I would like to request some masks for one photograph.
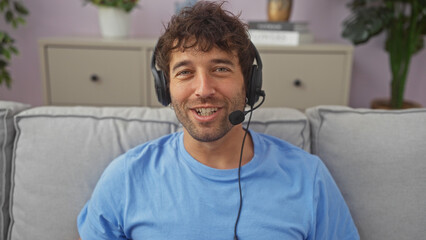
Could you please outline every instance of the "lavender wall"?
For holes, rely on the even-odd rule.
[[[83,6],[83,0],[26,0],[25,4],[32,13],[27,20],[27,25],[13,31],[13,36],[16,40],[21,54],[13,59],[11,69],[13,80],[12,89],[8,89],[4,86],[0,88],[0,99],[24,102],[35,106],[43,104],[43,96],[38,47],[37,42],[39,38],[47,37],[82,36],[100,36],[96,8],[90,5]],[[390,76],[387,57],[383,49],[384,36],[382,34],[365,45],[355,48],[350,100],[350,105],[354,107],[368,107],[371,100],[378,97],[388,97]],[[291,20],[310,21],[311,29],[318,41],[326,42],[348,43],[340,37],[341,23],[348,14],[345,4],[346,0],[296,0],[294,4]],[[163,29],[162,25],[167,22],[170,17],[174,12],[174,2],[184,0],[141,0],[139,9],[132,12],[132,37],[157,37]],[[426,78],[425,73],[426,49],[414,57],[409,76],[406,92],[406,98],[416,101],[426,106]],[[266,0],[229,0],[226,6],[233,13],[242,12],[242,20],[266,20]],[[1,18],[0,29],[10,29]]]

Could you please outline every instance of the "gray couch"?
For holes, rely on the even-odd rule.
[[[10,240],[40,240],[77,239],[76,218],[80,210],[88,199],[100,175],[111,160],[134,146],[169,133],[182,130],[171,109],[137,108],[57,107],[30,107],[23,104],[8,102],[0,102],[1,188],[0,231],[2,238]],[[361,239],[378,240],[426,239],[426,109],[419,109],[400,111],[384,111],[331,106],[321,106],[309,109],[304,113],[289,108],[259,109],[253,113],[252,129],[279,137],[321,157],[333,175],[347,202],[360,233]]]

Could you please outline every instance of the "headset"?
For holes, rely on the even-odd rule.
[[[263,65],[258,51],[252,42],[250,42],[250,47],[254,50],[256,63],[252,65],[251,72],[247,86],[246,93],[247,103],[251,108],[258,101],[260,96],[262,96],[262,71]],[[171,102],[170,92],[168,86],[168,80],[164,72],[156,68],[156,61],[157,45],[156,45],[152,56],[151,63],[151,70],[154,78],[155,88],[156,93],[158,101],[164,106],[168,106]]]

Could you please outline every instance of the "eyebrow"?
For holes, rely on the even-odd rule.
[[[191,64],[190,63],[190,61],[186,60],[182,61],[181,61],[175,64],[172,69],[172,72],[174,72],[177,68]]]
[[[211,62],[213,63],[217,63],[215,64],[220,63],[228,65],[233,66],[234,66],[234,64],[231,60],[225,59],[212,59]]]

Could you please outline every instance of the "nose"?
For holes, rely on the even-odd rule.
[[[200,71],[196,74],[195,85],[196,83],[195,95],[198,97],[202,98],[206,98],[211,96],[215,94],[216,91],[214,85],[214,79],[210,77],[208,73]]]

